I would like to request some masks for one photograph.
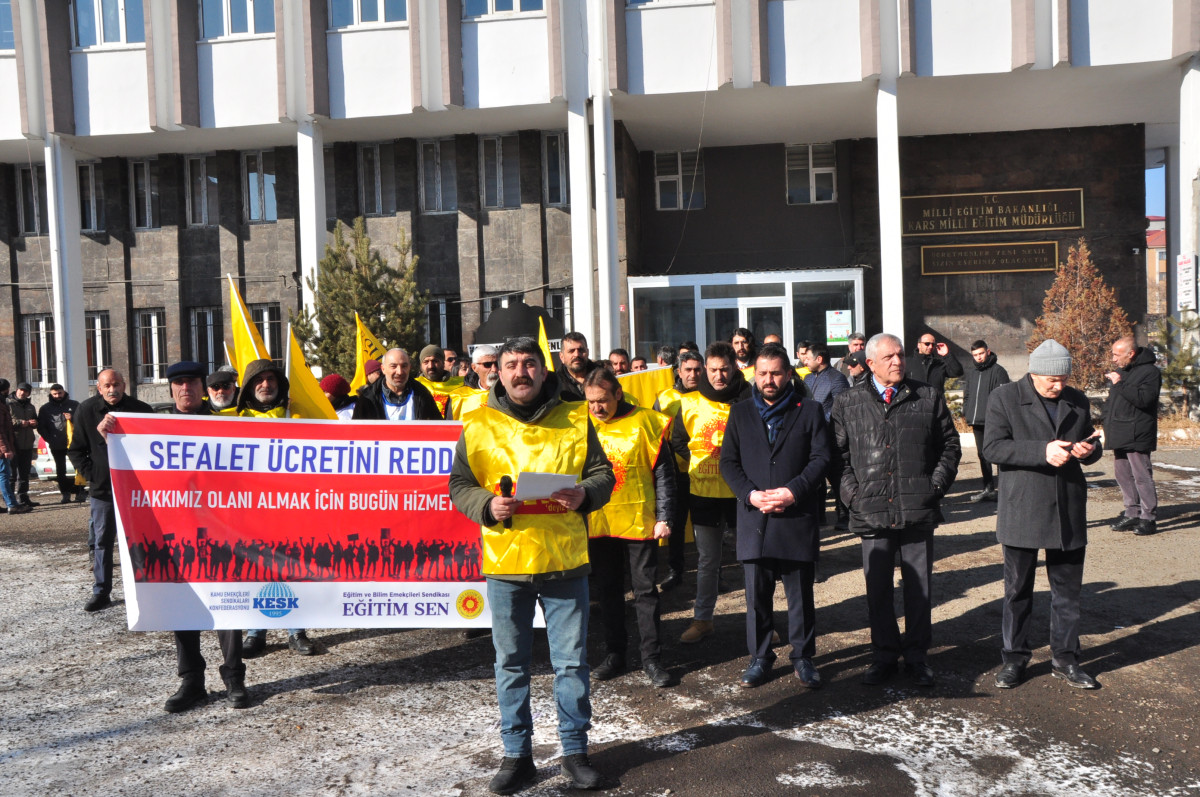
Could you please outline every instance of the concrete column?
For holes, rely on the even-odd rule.
[[[619,282],[617,272],[617,234],[614,131],[612,99],[609,83],[606,10],[602,1],[596,0],[590,4],[592,26],[589,37],[592,53],[591,85],[593,118],[593,157],[596,180],[596,250],[598,277],[599,339],[594,345],[594,354],[604,355],[618,345],[620,330],[619,300],[616,293]]]
[[[71,395],[81,397],[88,395],[87,363],[84,332],[85,318],[81,256],[79,187],[76,155],[58,134],[50,133],[45,136],[45,159],[52,288],[52,307],[55,326],[56,364],[59,380]]]
[[[901,193],[899,154],[897,87],[900,65],[900,40],[898,3],[907,0],[883,0],[880,4],[879,24],[880,28],[881,69],[877,93],[878,191],[879,199],[881,296],[885,297],[881,308],[882,331],[905,337],[905,319],[903,287]]]
[[[298,123],[297,142],[299,251],[298,255],[301,286],[302,307],[310,313],[315,313],[315,293],[308,283],[310,279],[316,282],[319,262],[322,256],[326,238],[326,207],[323,146],[323,132],[318,122],[310,118]]]
[[[573,291],[572,308],[573,330],[586,335],[590,346],[596,346],[595,303],[592,274],[593,238],[591,203],[591,148],[588,115],[588,53],[586,47],[568,46],[563,46],[564,91],[567,102],[568,169],[569,183]],[[564,37],[566,31],[586,30],[588,23],[587,0],[563,0],[562,5]]]
[[[1177,203],[1178,215],[1172,215],[1168,218],[1177,221],[1172,227],[1171,236],[1178,248],[1172,247],[1171,256],[1181,253],[1194,255],[1200,247],[1200,55],[1194,55],[1183,65],[1180,92],[1180,117],[1178,155],[1169,165],[1174,172],[1178,181],[1174,193]]]

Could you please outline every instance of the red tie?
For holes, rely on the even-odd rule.
[[[892,387],[886,387],[883,395],[883,399],[886,404],[890,404],[895,394],[896,389]]]

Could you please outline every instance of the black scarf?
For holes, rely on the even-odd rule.
[[[747,387],[747,383],[741,371],[735,369],[729,383],[722,389],[715,389],[708,380],[706,374],[702,374],[702,378],[698,388],[702,395],[708,400],[721,403],[732,404]]]
[[[756,385],[752,390],[752,398],[767,429],[768,442],[773,445],[779,428],[785,418],[786,414],[793,405],[794,389],[790,379],[774,404],[768,404]]]

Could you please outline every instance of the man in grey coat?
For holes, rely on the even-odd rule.
[[[1055,340],[1046,340],[1030,355],[1029,374],[1022,380],[995,388],[987,407],[984,455],[1000,467],[997,537],[1004,556],[1003,666],[996,677],[996,686],[1005,690],[1020,685],[1032,653],[1028,640],[1036,568],[1040,549],[1045,551],[1046,568],[1051,590],[1051,628],[1052,674],[1076,688],[1095,689],[1099,684],[1078,666],[1080,597],[1087,538],[1086,506],[1087,486],[1081,465],[1097,462],[1103,451],[1091,421],[1088,400],[1082,392],[1066,385],[1071,369],[1071,354]]]

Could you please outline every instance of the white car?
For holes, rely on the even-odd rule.
[[[54,458],[41,435],[36,435],[36,458],[32,466],[39,480],[55,480],[57,476],[56,464]],[[75,473],[74,468],[69,458],[66,461],[66,477],[73,480]]]

